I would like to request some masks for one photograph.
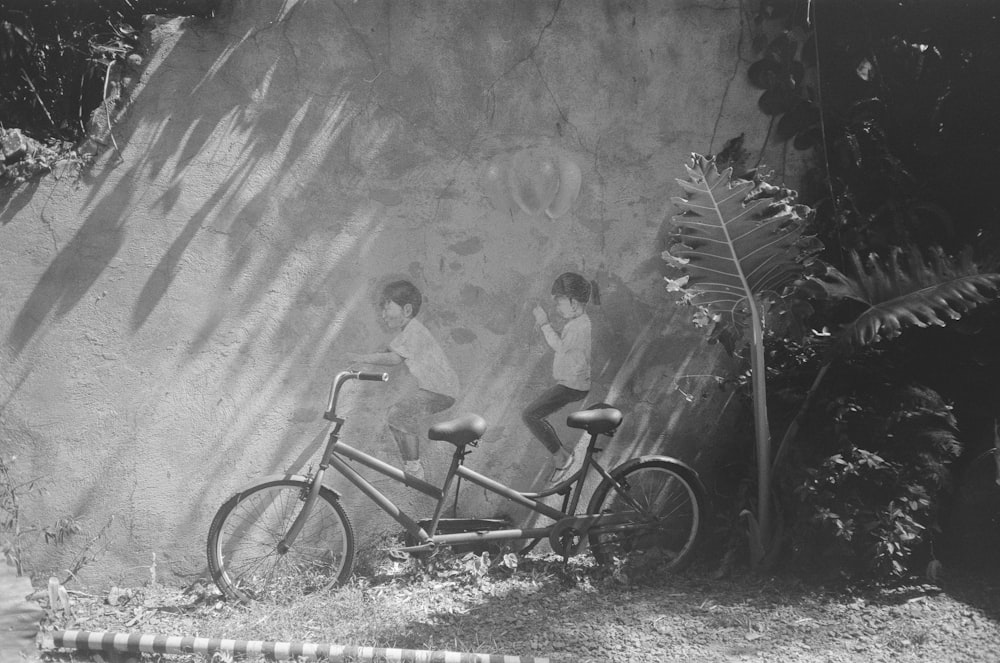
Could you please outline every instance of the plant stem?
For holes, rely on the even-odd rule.
[[[771,444],[767,411],[766,372],[762,322],[755,297],[747,297],[747,302],[751,315],[751,369],[756,446],[757,450],[757,486],[758,498],[757,503],[758,541],[751,548],[768,552],[771,530],[770,506],[771,482]],[[755,567],[762,560],[754,559],[753,563]]]
[[[21,71],[24,79],[28,84],[39,103],[42,109],[52,126],[56,128],[56,124],[48,110],[45,104],[27,72],[22,67]]]
[[[822,366],[809,389],[796,415],[785,431],[777,449],[772,466],[772,472],[776,473],[787,452],[796,436],[807,413],[815,399],[820,384],[831,366],[829,362]]]
[[[107,101],[107,95],[110,72],[115,60],[111,60],[107,65],[103,91],[102,100],[106,113],[106,117],[108,124],[108,132],[120,161],[125,162],[116,141],[112,131],[112,123],[109,109]]]

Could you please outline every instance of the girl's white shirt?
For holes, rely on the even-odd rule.
[[[569,388],[581,391],[589,391],[591,384],[591,320],[585,312],[578,316],[567,321],[559,334],[547,323],[540,327],[547,342],[555,352],[552,371],[556,382]]]

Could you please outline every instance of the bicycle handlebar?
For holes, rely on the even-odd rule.
[[[331,385],[327,409],[323,417],[332,421],[337,418],[336,411],[336,406],[340,390],[344,383],[350,380],[355,379],[366,381],[373,381],[384,382],[388,381],[388,373],[380,373],[356,371],[342,371],[336,374]]]
[[[388,373],[371,373],[359,372],[356,376],[358,380],[367,381],[381,381],[383,382],[388,380]]]

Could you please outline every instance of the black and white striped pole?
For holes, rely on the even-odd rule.
[[[64,630],[50,632],[52,647],[94,652],[111,651],[130,653],[182,654],[191,653],[211,654],[218,652],[233,654],[266,656],[269,660],[322,660],[331,663],[527,663],[550,663],[550,658],[525,657],[488,654],[351,646],[297,642],[286,642],[174,636],[95,631]]]

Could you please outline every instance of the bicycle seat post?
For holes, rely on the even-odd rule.
[[[583,463],[575,479],[576,484],[572,491],[566,494],[563,503],[563,510],[568,513],[574,513],[577,509],[588,474],[592,465],[596,463],[593,459],[594,455],[603,450],[596,447],[596,444],[599,433],[592,432],[585,452]],[[566,486],[569,488],[571,484]]]
[[[464,446],[457,446],[452,457],[449,469],[446,474],[445,480],[441,490],[441,496],[436,505],[432,518],[431,533],[436,530],[437,524],[442,516],[447,498],[456,479],[457,467],[464,462],[464,457],[470,453]]]
[[[593,459],[595,455],[603,451],[603,448],[597,446],[600,435],[604,434],[610,437],[614,432],[601,433],[596,431],[590,431],[590,438],[586,449],[585,456],[584,470],[589,470],[590,463],[596,463]]]

